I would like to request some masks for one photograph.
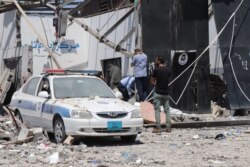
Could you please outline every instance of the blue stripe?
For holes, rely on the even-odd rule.
[[[24,100],[21,100],[21,103],[17,102],[20,100],[12,100],[10,106],[12,106],[24,109],[33,110],[35,111],[36,109],[36,105],[33,105],[33,102],[28,101]]]
[[[60,106],[57,106],[49,104],[43,103],[42,108],[42,112],[53,115],[56,114],[58,114],[63,117],[70,118],[70,109]],[[26,100],[22,100],[22,102],[20,103],[18,103],[18,100],[12,100],[10,106],[22,109],[31,110],[29,111],[34,111],[35,113],[36,109],[37,106],[32,104],[34,103]]]
[[[47,103],[43,104],[42,108],[42,112],[49,114],[55,115],[53,114],[58,114],[63,117],[70,118],[70,109],[60,106],[50,105],[52,104],[45,104]]]
[[[54,114],[57,113],[61,115],[63,117],[70,118],[70,113],[69,109],[64,107],[58,106],[54,106],[53,108],[53,112]]]

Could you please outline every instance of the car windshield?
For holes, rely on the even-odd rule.
[[[54,92],[55,98],[59,99],[62,98],[74,98],[89,97],[93,97],[97,96],[105,98],[116,98],[114,94],[110,88],[104,83],[100,80],[96,78],[78,77],[61,77],[59,78],[54,78],[53,80]]]

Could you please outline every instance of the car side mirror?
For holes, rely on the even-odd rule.
[[[41,91],[40,93],[39,91],[38,97],[46,98],[46,99],[50,98],[50,96],[47,91]]]

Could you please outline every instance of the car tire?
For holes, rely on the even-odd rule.
[[[128,136],[121,136],[121,138],[122,142],[131,143],[135,142],[137,135],[130,135]]]
[[[62,119],[63,118],[58,117],[56,118],[55,118],[53,126],[54,130],[54,139],[56,143],[61,143],[65,140],[66,136],[65,128],[64,123]]]
[[[21,121],[22,124],[23,122],[23,120],[20,112],[18,111],[16,111],[15,116],[17,119]]]

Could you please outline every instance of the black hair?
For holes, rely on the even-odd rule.
[[[165,62],[164,58],[162,57],[164,56],[157,56],[157,60],[162,64],[166,63]]]

